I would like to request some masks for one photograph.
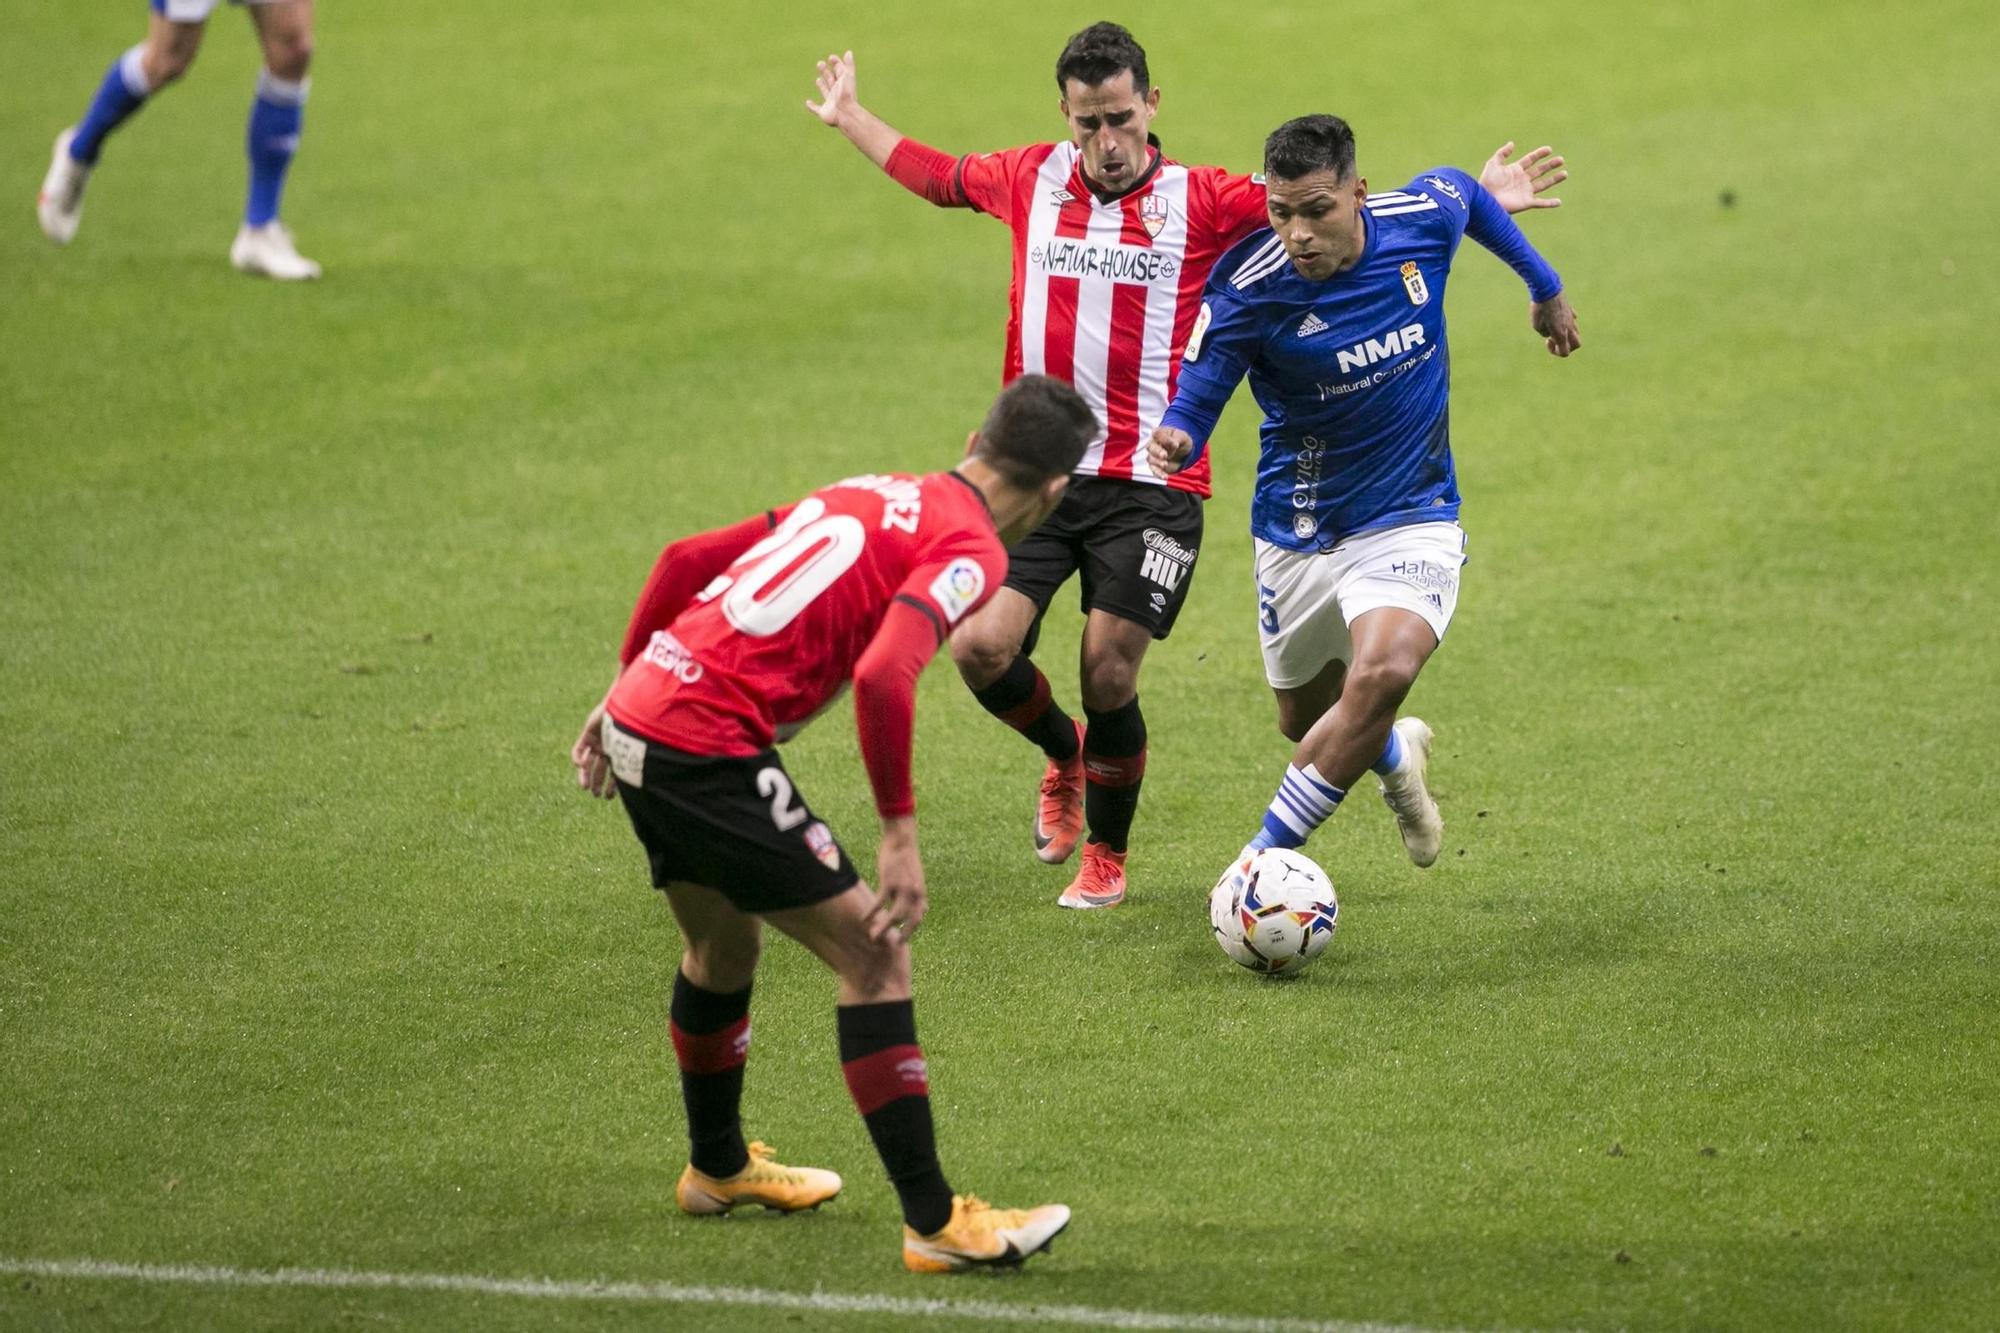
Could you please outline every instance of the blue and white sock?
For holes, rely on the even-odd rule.
[[[1314,830],[1333,814],[1344,797],[1345,791],[1326,782],[1315,766],[1309,764],[1304,769],[1289,764],[1285,776],[1263,819],[1263,827],[1248,845],[1250,850],[1259,851],[1273,847],[1296,848],[1303,845]]]
[[[276,220],[287,171],[296,152],[302,125],[302,112],[311,80],[285,81],[265,70],[260,73],[248,125],[247,146],[250,165],[250,180],[245,215],[245,224],[256,228]]]
[[[143,46],[134,46],[110,66],[84,118],[78,124],[68,151],[74,160],[85,165],[95,165],[105,138],[142,106],[152,90],[145,76],[143,65]]]
[[[1399,735],[1392,726],[1382,755],[1371,765],[1372,771],[1386,777],[1402,765],[1404,757],[1404,746]]]

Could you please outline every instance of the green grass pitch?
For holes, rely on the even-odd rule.
[[[0,496],[0,1258],[546,1277],[1472,1329],[1977,1329],[2000,1311],[2000,735],[1995,706],[2000,266],[1990,130],[2000,119],[2000,24],[1987,4],[1216,6],[1172,3],[1122,15],[1149,47],[1171,153],[1250,169],[1269,127],[1309,109],[1346,114],[1377,186],[1443,160],[1473,168],[1503,138],[1556,143],[1574,163],[1563,208],[1526,225],[1566,277],[1587,345],[1567,364],[1540,350],[1513,275],[1468,244],[1451,288],[1455,436],[1473,555],[1456,625],[1409,707],[1434,723],[1448,850],[1430,873],[1407,866],[1370,782],[1311,846],[1343,897],[1339,938],[1302,980],[1267,984],[1229,965],[1206,936],[1204,890],[1255,822],[1285,759],[1256,656],[1244,520],[1255,434],[1246,394],[1217,438],[1218,486],[1190,608],[1141,681],[1154,744],[1126,908],[1081,916],[1053,908],[1066,875],[1030,860],[1027,823],[1038,760],[937,666],[921,685],[918,781],[934,914],[917,941],[918,1003],[948,1172],[999,1202],[1068,1201],[1073,1230],[1015,1281],[917,1280],[899,1268],[895,1206],[838,1076],[829,976],[776,942],[759,980],[746,1124],[790,1157],[842,1169],[849,1193],[817,1216],[694,1223],[671,1207],[684,1141],[663,1013],[677,946],[621,815],[571,788],[564,750],[609,672],[628,605],[660,543],[856,470],[946,467],[997,385],[1008,266],[1005,230],[907,197],[804,111],[816,55],[852,46],[865,101],[900,129],[962,152],[1056,135],[1053,56],[1092,13],[1056,6],[386,3],[322,4],[315,89],[286,214],[328,278],[307,290],[251,283],[228,270],[254,50],[240,13],[219,13],[195,71],[111,141],[74,247],[47,247],[27,209],[52,137],[140,28],[140,3],[0,2]],[[869,1327],[882,1313],[535,1301],[473,1292],[227,1288],[12,1274],[0,1280],[0,1327]],[[836,713],[792,747],[800,786],[866,864],[874,840],[851,727]],[[1072,702],[1076,622],[1066,598],[1041,659]]]

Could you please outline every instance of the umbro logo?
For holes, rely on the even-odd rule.
[[[1050,202],[1059,209],[1072,200],[1076,197],[1066,189],[1059,188],[1052,192]]]
[[[1324,331],[1330,326],[1313,312],[1309,312],[1298,328],[1296,336],[1304,338]]]

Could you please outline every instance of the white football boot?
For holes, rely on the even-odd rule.
[[[53,158],[38,195],[37,212],[42,231],[54,244],[67,245],[72,241],[79,227],[84,189],[92,168],[73,159],[68,151],[77,131],[72,127],[61,132],[55,141]]]
[[[230,262],[238,271],[282,281],[317,280],[322,274],[321,265],[300,255],[288,230],[276,220],[258,227],[242,226],[230,248]]]
[[[1436,861],[1442,846],[1443,822],[1437,806],[1425,784],[1433,732],[1421,719],[1406,716],[1393,723],[1393,730],[1402,740],[1404,755],[1401,767],[1380,779],[1383,799],[1395,816],[1407,854],[1417,867],[1429,867]]]

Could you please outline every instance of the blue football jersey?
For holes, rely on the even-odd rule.
[[[1368,196],[1363,212],[1366,245],[1356,264],[1321,281],[1299,275],[1274,231],[1262,229],[1228,251],[1213,269],[1163,425],[1184,429],[1197,443],[1197,459],[1232,392],[1247,370],[1253,394],[1265,415],[1251,525],[1254,536],[1291,550],[1325,549],[1354,534],[1411,523],[1457,518],[1460,503],[1449,439],[1445,285],[1462,235],[1469,234],[1514,267],[1539,302],[1561,291],[1560,278],[1533,249],[1504,209],[1472,176],[1448,166],[1424,173],[1399,190]]]

